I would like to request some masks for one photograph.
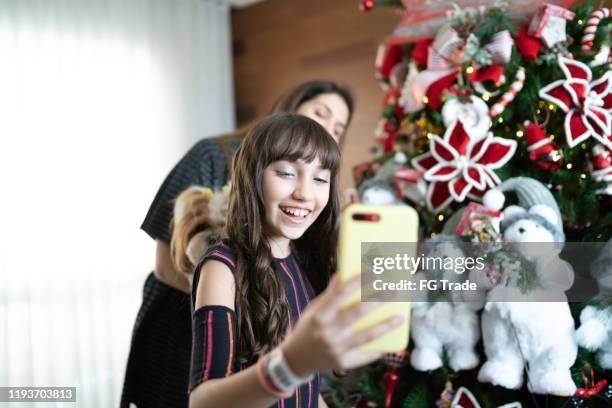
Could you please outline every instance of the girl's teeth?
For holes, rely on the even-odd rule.
[[[306,210],[301,210],[293,209],[283,208],[283,211],[291,215],[299,217],[305,217],[308,213],[308,211]]]

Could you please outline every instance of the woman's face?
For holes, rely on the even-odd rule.
[[[346,130],[347,124],[349,117],[349,109],[342,97],[335,93],[323,93],[303,103],[298,109],[296,113],[302,115],[306,116],[314,120],[324,127],[337,143],[339,143]]]

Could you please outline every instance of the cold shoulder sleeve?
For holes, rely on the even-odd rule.
[[[227,377],[238,371],[236,353],[236,340],[237,318],[234,311],[224,306],[216,305],[208,305],[200,308],[194,312],[192,324],[193,336],[193,344],[190,381],[190,392],[197,386],[206,380]]]
[[[209,379],[228,377],[239,370],[236,355],[236,341],[237,319],[236,313],[228,307],[219,305],[207,305],[194,310],[192,319],[193,343],[190,380],[190,392],[198,385]],[[195,304],[195,296],[200,275],[200,271],[207,260],[216,260],[222,262],[234,273],[235,269],[235,258],[231,250],[222,244],[217,244],[210,247],[200,260],[195,271],[192,289],[192,311]]]

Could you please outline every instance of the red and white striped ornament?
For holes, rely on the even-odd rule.
[[[601,20],[611,16],[612,12],[611,8],[601,8],[592,12],[588,20],[584,31],[583,36],[581,43],[583,51],[591,51],[593,46],[593,42],[597,28]]]
[[[505,108],[512,102],[518,92],[523,88],[525,80],[525,70],[523,67],[519,67],[516,74],[514,82],[512,83],[510,87],[502,96],[492,107],[489,112],[491,119],[502,113]]]

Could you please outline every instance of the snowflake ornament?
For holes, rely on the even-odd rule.
[[[430,183],[427,192],[426,201],[430,211],[437,212],[445,208],[453,201],[462,202],[468,197],[474,200],[480,200],[487,190],[498,185],[501,181],[494,171],[507,163],[515,153],[517,145],[516,141],[494,136],[490,131],[482,137],[472,137],[460,121],[456,121],[452,126],[448,127],[443,138],[433,134],[430,140],[430,152],[423,154],[412,159],[413,167],[424,173],[424,179]]]
[[[564,125],[567,143],[572,148],[591,137],[592,137],[612,150],[612,71],[608,71],[599,79],[592,81],[592,71],[585,63],[559,56],[559,65],[567,78],[553,82],[541,89],[538,95],[543,99],[555,104],[566,113]]]

